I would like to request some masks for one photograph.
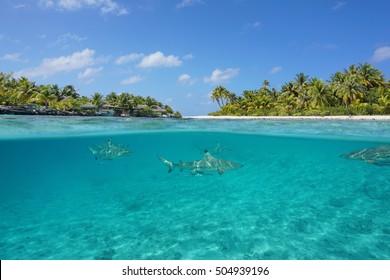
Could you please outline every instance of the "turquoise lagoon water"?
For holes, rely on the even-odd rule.
[[[390,122],[370,121],[331,121],[195,120],[34,117],[0,116],[0,259],[282,259],[390,259],[390,166],[379,166],[356,160],[341,158],[341,154],[364,148],[390,143]],[[157,159],[157,153],[174,162],[198,160],[203,157],[201,149],[213,147],[218,143],[229,150],[213,156],[243,164],[241,169],[228,171],[222,175],[199,176],[177,170],[167,174],[168,168]],[[134,155],[107,161],[96,161],[87,146],[105,143],[109,137],[113,142],[127,145]]]

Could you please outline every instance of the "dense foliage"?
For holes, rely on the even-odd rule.
[[[279,92],[275,88],[269,89],[269,82],[265,80],[261,88],[257,90],[245,90],[242,96],[238,96],[221,86],[216,87],[211,94],[211,99],[217,102],[220,107],[219,111],[209,114],[217,116],[221,115],[254,116],[277,116],[334,115],[386,115],[390,114],[390,82],[385,80],[384,76],[380,70],[374,68],[371,64],[366,64],[352,65],[347,69],[342,72],[338,72],[332,75],[329,81],[325,82],[317,78],[311,78],[303,73],[297,74],[295,80],[284,84]]]
[[[105,96],[97,92],[93,94],[90,98],[80,95],[72,85],[68,85],[62,88],[57,85],[38,85],[24,77],[16,79],[10,74],[6,74],[0,71],[0,105],[11,106],[19,106],[27,104],[35,104],[39,106],[46,106],[53,109],[70,111],[79,110],[82,105],[89,103],[94,104],[99,110],[105,104],[120,107],[126,110],[132,110],[139,105],[147,105],[140,113],[146,116],[152,116],[152,108],[161,108],[165,109],[167,114],[175,116],[180,116],[179,112],[174,112],[170,106],[164,104],[149,96],[145,98],[141,96],[128,93],[122,93],[118,94],[113,92]]]

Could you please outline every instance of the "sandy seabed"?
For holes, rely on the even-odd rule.
[[[253,119],[260,120],[363,120],[386,121],[390,121],[390,115],[383,116],[381,115],[366,115],[364,116],[308,116],[185,116],[182,118],[203,119],[229,119],[240,120],[238,119],[247,120]]]

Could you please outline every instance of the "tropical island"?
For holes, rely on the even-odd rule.
[[[363,64],[353,65],[341,72],[335,72],[327,82],[315,77],[311,78],[303,73],[296,74],[295,80],[286,83],[282,86],[280,91],[270,87],[270,83],[265,79],[260,89],[243,91],[242,96],[238,96],[222,86],[216,87],[211,94],[211,99],[219,104],[220,110],[209,114],[209,116],[332,116],[355,115],[390,115],[390,81],[386,81],[382,72],[369,64],[365,63]]]
[[[0,114],[40,115],[84,116],[111,116],[134,117],[168,117],[181,118],[181,113],[173,110],[170,106],[164,104],[149,96],[145,97],[125,92],[119,94],[112,92],[106,96],[96,92],[89,98],[79,94],[73,85],[67,85],[61,89],[57,84],[37,85],[24,76],[16,79],[10,74],[6,74],[0,71]]]

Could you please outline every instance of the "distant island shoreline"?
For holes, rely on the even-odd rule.
[[[357,65],[353,64],[347,69],[335,73],[327,80],[315,77],[311,78],[302,72],[296,75],[295,79],[284,84],[279,91],[275,88],[271,88],[269,80],[264,80],[260,89],[244,90],[242,95],[237,95],[221,85],[217,86],[211,93],[211,100],[217,102],[219,110],[208,114],[212,116],[288,116],[306,117],[319,116],[330,117],[339,116],[390,116],[390,81],[385,79],[382,71],[367,63]]]
[[[224,120],[365,120],[370,121],[368,120],[379,121],[390,121],[390,115],[355,115],[351,116],[183,116],[183,119],[196,119],[215,120],[219,120],[217,119]]]

